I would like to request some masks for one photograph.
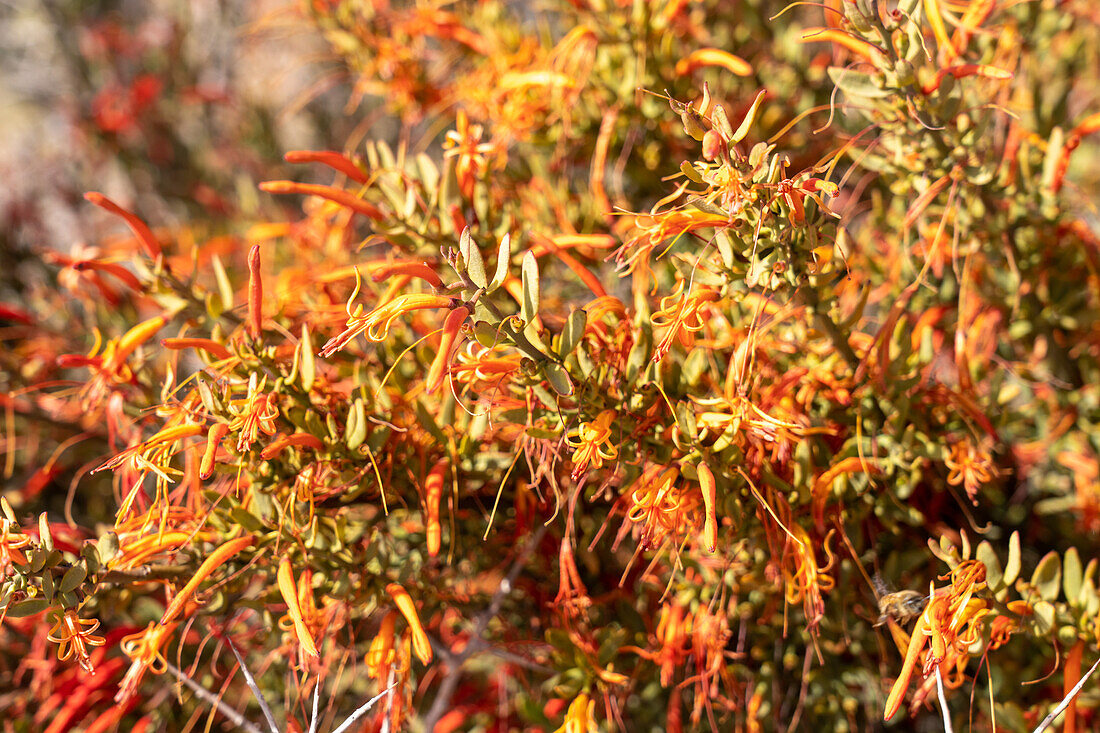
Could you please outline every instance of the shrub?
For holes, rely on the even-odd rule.
[[[16,728],[172,730],[255,702],[234,667],[241,659],[287,730],[307,729],[311,694],[320,693],[330,723],[381,693],[361,725],[396,729],[861,730],[906,717],[1029,731],[1066,697],[1065,730],[1095,725],[1096,692],[1073,694],[1100,642],[1097,587],[1100,246],[1088,209],[1099,116],[1082,108],[1095,95],[1097,32],[1086,3],[910,0],[807,3],[572,0],[537,10],[495,0],[428,5],[314,1],[296,17],[325,36],[344,75],[351,116],[389,115],[395,135],[285,153],[294,177],[260,182],[262,206],[227,208],[161,227],[94,191],[85,199],[122,219],[131,233],[68,254],[42,247],[50,273],[2,306],[8,491],[0,530],[4,655]],[[165,695],[182,677],[209,694]]]

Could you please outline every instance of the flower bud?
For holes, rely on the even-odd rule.
[[[717,131],[712,129],[708,131],[703,135],[702,144],[702,152],[704,159],[711,161],[716,159],[720,156],[723,146],[723,141],[720,135]]]

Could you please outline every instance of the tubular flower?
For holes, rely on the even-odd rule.
[[[193,539],[201,540],[207,538],[207,533],[199,533],[195,534],[189,531],[169,531],[151,535],[137,535],[130,537],[126,537],[119,533],[119,552],[107,562],[107,567],[125,570],[132,570],[140,567],[157,555],[176,550]]]
[[[373,282],[377,283],[395,276],[407,276],[419,278],[427,282],[434,288],[440,289],[444,287],[444,283],[438,274],[428,264],[421,262],[384,262],[371,268],[371,278]]]
[[[521,367],[520,356],[495,347],[484,347],[472,339],[458,355],[458,363],[451,367],[452,379],[483,391],[498,386]]]
[[[690,649],[689,640],[691,635],[692,617],[685,617],[684,609],[677,601],[663,606],[656,632],[656,638],[660,648],[655,658],[660,667],[660,679],[662,686],[667,687],[671,684],[675,668],[687,658]]]
[[[197,436],[203,434],[203,426],[196,424],[187,424],[165,427],[145,441],[122,451],[100,466],[95,471],[116,469],[129,460],[135,469],[151,469],[163,478],[169,480],[164,472],[168,459],[176,452],[171,449],[177,442],[188,437]]]
[[[693,618],[691,642],[694,662],[699,673],[699,684],[702,689],[703,694],[696,696],[697,706],[711,699],[708,688],[712,681],[725,672],[725,653],[726,645],[732,634],[727,616],[720,607],[712,609],[701,603],[697,608]]]
[[[808,630],[813,632],[824,614],[825,606],[822,593],[832,590],[835,585],[835,580],[829,573],[835,559],[830,550],[829,543],[832,533],[827,536],[823,544],[828,560],[825,566],[819,567],[813,543],[803,528],[794,523],[790,529],[796,541],[789,544],[783,571],[786,583],[786,601],[793,604],[801,602],[804,607]]]
[[[479,124],[469,124],[466,112],[460,109],[456,116],[456,130],[447,131],[443,145],[445,157],[457,159],[455,170],[461,192],[468,200],[472,195],[477,179],[487,171],[491,164],[500,165],[504,163],[504,151],[501,145],[494,141],[483,143],[481,139],[483,134],[483,127]]]
[[[412,633],[412,642],[415,653],[423,664],[429,664],[432,660],[433,654],[430,642],[421,625],[415,606],[408,592],[400,585],[396,583],[391,583],[386,586],[386,590],[393,600],[398,609],[405,618]]]
[[[254,371],[249,377],[248,390],[245,398],[230,401],[230,410],[237,416],[229,423],[229,430],[239,433],[236,448],[240,453],[248,451],[257,438],[260,431],[272,436],[276,431],[275,420],[279,415],[275,394],[266,394],[262,391],[266,385],[266,377],[259,381]]]
[[[293,625],[300,647],[306,656],[316,659],[319,655],[309,629],[304,621],[301,607],[299,603],[299,589],[295,582],[291,565],[288,557],[284,557],[281,561],[277,573],[277,580],[278,588],[287,606],[287,614]]]
[[[704,505],[705,516],[704,521],[704,541],[708,552],[714,552],[717,545],[718,524],[715,506],[716,498],[716,482],[713,472],[705,462],[701,462],[697,467],[700,490]]]
[[[161,624],[150,622],[145,630],[123,637],[119,645],[125,655],[132,660],[131,665],[119,687],[119,690],[115,697],[115,702],[122,703],[129,699],[137,690],[147,670],[158,676],[167,670],[167,663],[162,648],[177,627],[177,623]]]
[[[429,395],[441,387],[447,374],[453,352],[458,341],[462,327],[470,312],[464,304],[448,312],[442,330],[442,338],[438,352],[430,367],[426,380],[426,391]]]
[[[396,613],[391,611],[384,615],[378,632],[372,641],[366,657],[367,673],[369,678],[377,680],[381,683],[385,684],[388,677],[389,668],[396,659],[395,632]]]
[[[364,332],[369,340],[379,342],[385,339],[393,322],[404,314],[414,310],[440,308],[451,308],[455,303],[454,299],[445,296],[422,294],[407,294],[384,302],[367,314],[362,314],[362,305],[357,305],[354,312],[351,308],[351,303],[357,295],[359,288],[357,271],[357,285],[349,299],[346,309],[348,316],[345,330],[328,341],[320,352],[322,356],[328,357],[345,347],[352,339]]]
[[[616,460],[619,449],[610,443],[612,436],[611,424],[617,418],[617,411],[608,409],[600,412],[594,421],[583,423],[566,434],[566,442],[574,449],[572,460],[574,468],[571,474],[572,479],[577,480],[588,468],[598,469],[607,461]]]
[[[173,599],[162,616],[161,624],[167,624],[175,620],[201,584],[218,568],[226,563],[251,544],[253,540],[250,536],[245,536],[226,541],[212,552],[197,569],[195,574],[185,585]]]
[[[99,339],[88,355],[84,356],[69,354],[58,356],[58,364],[63,367],[86,366],[92,370],[92,376],[80,393],[82,409],[88,411],[102,403],[113,385],[129,383],[133,380],[133,372],[126,363],[129,356],[140,346],[152,338],[170,319],[163,315],[147,320],[133,327],[120,337],[109,341],[97,355],[100,346]]]
[[[678,539],[698,525],[698,493],[676,485],[679,469],[657,465],[647,469],[636,481],[630,495],[627,519],[642,526],[640,542],[644,548],[651,549],[658,547],[668,538]]]
[[[560,545],[559,554],[559,589],[554,601],[555,607],[561,609],[567,617],[574,618],[591,605],[591,600],[581,578],[575,562],[573,550],[568,538],[563,538]]]
[[[706,305],[719,299],[719,293],[711,287],[695,287],[687,295],[683,294],[685,282],[680,279],[673,294],[662,298],[659,310],[652,315],[651,320],[656,327],[669,327],[664,336],[654,351],[653,362],[659,362],[670,351],[674,342],[678,339],[683,346],[690,347],[694,339],[692,334],[701,330],[704,325],[702,312]]]
[[[446,475],[450,465],[446,459],[441,459],[431,469],[425,481],[424,491],[426,543],[430,557],[435,557],[440,553],[442,536],[442,526],[440,520],[440,504],[442,497]]]
[[[595,701],[590,699],[586,693],[582,693],[573,700],[568,709],[562,726],[555,730],[554,733],[585,733],[596,730],[597,726],[594,716]]]
[[[106,639],[93,633],[98,628],[100,621],[93,619],[80,619],[75,609],[67,609],[60,615],[48,634],[47,639],[59,644],[58,659],[64,661],[74,656],[81,667],[90,673],[95,673],[88,653],[88,646],[102,646]]]
[[[698,229],[710,227],[722,227],[729,224],[728,217],[699,211],[686,211],[674,210],[659,213],[641,214],[635,216],[634,223],[636,234],[627,240],[615,253],[616,266],[624,275],[632,273],[639,265],[647,264],[651,251],[670,238],[677,238]]]
[[[21,533],[17,523],[4,517],[0,517],[0,579],[5,578],[14,563],[25,564],[26,558],[21,549],[31,544],[31,538]]]
[[[883,720],[890,720],[900,707],[902,700],[923,651],[924,653],[923,674],[927,678],[936,666],[945,669],[965,667],[969,647],[980,639],[982,628],[982,618],[989,612],[989,602],[974,595],[985,586],[985,566],[980,561],[970,560],[960,564],[947,576],[952,580],[950,585],[938,591],[930,587],[930,600],[916,623],[907,645],[902,669],[887,699]],[[961,673],[952,686],[949,679],[946,684],[953,687],[961,683]]]
[[[981,487],[996,478],[999,474],[986,447],[974,445],[971,441],[964,439],[951,444],[950,454],[943,462],[949,470],[947,480],[950,485],[963,485],[971,501],[977,505],[977,493]]]

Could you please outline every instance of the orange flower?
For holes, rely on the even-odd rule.
[[[562,726],[555,730],[554,733],[585,733],[596,730],[597,726],[594,716],[595,701],[589,699],[587,693],[582,693],[573,700],[568,709]]]
[[[455,172],[462,194],[468,199],[472,197],[474,186],[478,178],[488,170],[491,164],[498,166],[505,162],[503,146],[494,141],[485,143],[481,142],[483,127],[478,124],[470,125],[465,110],[459,109],[456,116],[456,130],[447,131],[443,145],[445,158],[456,158]]]
[[[0,578],[5,578],[13,563],[26,564],[26,558],[21,549],[31,543],[31,538],[21,533],[18,524],[5,517],[0,517]],[[8,505],[5,498],[5,507]]]
[[[612,436],[611,424],[617,418],[617,412],[611,409],[602,411],[593,422],[582,422],[580,426],[569,431],[566,436],[566,442],[574,449],[572,460],[574,466],[571,476],[576,481],[589,467],[599,469],[605,461],[611,461],[617,458],[618,448],[610,444]]]
[[[700,228],[728,226],[729,222],[727,217],[695,210],[689,211],[674,210],[658,213],[654,210],[649,214],[639,214],[634,217],[634,227],[637,233],[625,242],[614,254],[617,268],[627,275],[647,261],[652,250],[670,238],[677,238]]]
[[[114,699],[119,703],[125,702],[135,693],[146,671],[150,671],[157,676],[167,670],[167,662],[162,650],[164,643],[179,625],[175,623],[161,624],[150,622],[145,630],[123,637],[120,643],[120,648],[132,661],[130,667],[119,686],[119,690]]]
[[[346,308],[348,316],[345,330],[328,341],[320,352],[322,356],[328,357],[345,347],[352,339],[364,332],[369,340],[379,342],[385,339],[391,326],[396,319],[413,310],[454,307],[456,303],[455,299],[440,295],[418,294],[408,294],[386,301],[364,316],[361,304],[356,305],[355,310],[351,310],[351,303],[356,297],[360,288],[361,281],[356,269],[356,287],[349,298]]]
[[[963,484],[968,496],[975,505],[977,504],[977,494],[980,488],[991,481],[999,475],[999,471],[994,465],[987,447],[974,445],[971,441],[965,439],[952,443],[949,456],[943,461],[949,472],[947,479],[949,484],[957,486]]]
[[[246,536],[227,541],[214,550],[199,567],[194,575],[172,600],[162,617],[160,624],[164,625],[174,621],[198,588],[216,569],[223,565],[252,543],[252,537]]]
[[[704,541],[708,552],[714,552],[717,545],[717,537],[718,529],[715,505],[716,497],[716,481],[713,473],[705,462],[700,462],[697,468],[701,495],[703,500],[705,516],[704,521]]]
[[[654,351],[653,362],[659,362],[671,349],[674,341],[678,339],[683,346],[690,347],[694,341],[693,334],[701,330],[704,325],[703,310],[707,304],[719,300],[720,294],[711,287],[693,287],[691,291],[684,296],[685,281],[681,279],[672,294],[661,299],[660,309],[652,315],[651,320],[655,326],[669,328]]]
[[[386,586],[386,590],[393,600],[398,609],[405,618],[412,633],[412,642],[415,653],[422,663],[426,665],[432,661],[433,654],[430,642],[421,625],[415,606],[408,592],[400,585],[396,583],[391,583]]]
[[[453,380],[460,381],[485,393],[498,385],[520,368],[521,358],[518,354],[506,352],[502,347],[484,347],[472,339],[458,355],[458,363],[451,366],[451,375]]]
[[[626,515],[629,520],[642,525],[640,542],[644,548],[651,549],[658,547],[669,537],[677,539],[697,527],[699,494],[675,483],[680,474],[678,468],[655,465],[645,470],[634,484],[629,499],[630,507]]]
[[[685,618],[684,609],[677,601],[663,606],[656,632],[657,643],[661,646],[655,658],[660,667],[660,679],[662,686],[667,687],[671,684],[675,668],[686,659],[690,648],[689,643],[692,621],[691,617]]]
[[[788,544],[784,559],[783,573],[786,583],[786,602],[794,604],[802,602],[806,619],[807,629],[813,632],[824,614],[825,606],[822,593],[832,590],[836,583],[829,572],[835,560],[829,547],[830,533],[822,544],[829,561],[823,566],[819,566],[815,550],[815,546],[804,529],[796,524],[790,524],[789,529],[795,541]]]
[[[102,646],[105,642],[105,638],[92,634],[98,628],[100,621],[93,619],[80,619],[75,609],[67,609],[60,615],[48,634],[47,639],[59,644],[58,659],[64,661],[74,656],[81,667],[90,673],[95,673],[88,654],[88,646]]]
[[[395,623],[397,614],[391,611],[384,615],[378,632],[372,641],[366,657],[367,671],[368,677],[377,680],[383,684],[387,681],[389,669],[396,657],[395,642]]]
[[[315,659],[319,656],[311,634],[303,618],[302,611],[298,598],[299,590],[295,582],[289,558],[285,556],[281,561],[277,573],[277,582],[279,590],[287,606],[287,614],[293,624],[295,632],[302,650],[307,656]]]
[[[960,563],[949,575],[952,584],[936,592],[934,586],[930,588],[930,600],[916,623],[907,645],[902,669],[887,699],[883,720],[890,720],[899,708],[922,653],[924,652],[923,674],[927,678],[935,667],[947,669],[964,665],[968,656],[968,648],[980,638],[983,618],[989,610],[989,602],[973,595],[985,587],[985,565],[975,559]]]
[[[448,312],[442,330],[442,338],[438,352],[430,367],[426,380],[426,393],[431,394],[441,386],[447,373],[455,346],[459,338],[461,329],[471,311],[465,305],[461,305]]]
[[[272,436],[276,431],[275,421],[279,415],[275,394],[266,394],[262,391],[266,385],[266,376],[260,381],[254,371],[250,375],[246,397],[230,401],[230,410],[235,416],[229,425],[229,429],[238,433],[236,449],[240,452],[248,451],[257,438],[260,431]]]
[[[112,385],[130,383],[133,379],[133,373],[125,362],[136,349],[154,336],[169,320],[168,316],[162,315],[147,320],[133,327],[120,337],[109,341],[103,348],[102,353],[97,354],[101,345],[98,331],[96,331],[97,342],[86,356],[67,354],[57,357],[58,365],[63,367],[86,366],[92,370],[92,376],[81,391],[81,407],[88,411],[101,404],[108,394]]]

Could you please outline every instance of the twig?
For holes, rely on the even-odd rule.
[[[337,728],[331,733],[343,733],[361,717],[383,697],[390,693],[394,685],[387,688],[369,700],[356,710]]]
[[[947,704],[941,673],[938,664],[935,669],[937,692],[943,718],[945,733],[953,733],[953,729],[951,721],[950,714]]]
[[[191,690],[197,697],[211,705],[219,711],[232,723],[248,733],[263,733],[260,728],[255,725],[221,699],[196,682],[179,669],[169,662],[165,662],[167,668],[177,679]]]
[[[489,604],[475,619],[474,628],[470,641],[461,654],[454,655],[453,662],[448,663],[449,669],[429,710],[422,721],[425,730],[432,731],[444,714],[461,679],[461,668],[466,659],[486,648],[488,643],[481,637],[490,621],[497,615],[506,596],[512,589],[515,581],[546,532],[546,526],[542,525],[534,534],[514,561],[506,577],[502,579]]]
[[[1072,700],[1080,691],[1089,678],[1095,671],[1100,664],[1100,658],[1088,671],[1078,682],[1055,709],[1034,729],[1033,733],[1041,733],[1049,727],[1057,717],[1062,713]]]
[[[240,654],[230,638],[226,635],[225,639],[227,643],[238,662],[245,677],[246,682],[256,698],[259,704],[269,726],[271,733],[280,733],[274,718],[273,714],[266,700],[263,696]]]
[[[323,679],[319,676],[316,682],[313,695],[311,720],[309,728],[309,733],[316,733],[317,727],[319,720],[319,697],[322,680]]]

